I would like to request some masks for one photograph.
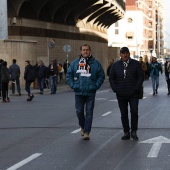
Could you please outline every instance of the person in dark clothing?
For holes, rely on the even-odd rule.
[[[32,73],[32,69],[34,69],[34,68],[30,63],[28,60],[26,61],[25,62],[25,70],[24,74],[25,84],[25,89],[28,94],[28,98],[27,101],[32,101],[32,100],[34,97],[33,93],[32,95],[31,92],[30,87],[32,82],[34,82],[35,78],[36,77],[33,77]]]
[[[109,65],[107,69],[107,76],[109,76],[111,67],[114,62],[114,59],[112,59],[109,61]]]
[[[93,112],[94,108],[96,91],[100,88],[104,81],[105,77],[104,71],[100,63],[92,56],[90,46],[87,44],[85,44],[80,47],[80,51],[81,53],[80,58],[74,60],[69,67],[66,76],[67,84],[74,90],[75,94],[75,104],[77,117],[79,122],[79,126],[81,127],[81,135],[83,136],[84,140],[88,140],[90,139],[89,135],[91,131],[92,122],[93,118]],[[86,114],[84,113],[86,110]]]
[[[12,85],[12,94],[15,94],[15,84],[16,82],[17,90],[18,92],[21,97],[21,91],[20,82],[19,77],[20,79],[20,68],[16,63],[16,59],[13,59],[13,63],[9,68],[9,72],[11,77]]]
[[[66,59],[63,65],[63,66],[64,71],[65,77],[68,69],[68,68],[70,65],[67,59]]]
[[[5,60],[2,65],[1,74],[1,78],[2,88],[2,92],[3,102],[10,102],[9,96],[8,93],[8,86],[10,78],[9,69],[7,67],[7,63]]]
[[[1,58],[0,60],[0,98],[1,100],[2,92],[2,88],[1,79],[1,75],[2,63],[4,62]]]
[[[164,66],[165,72],[165,77],[166,79],[168,92],[167,95],[170,95],[170,62],[166,61],[165,62]]]
[[[54,59],[49,66],[49,77],[48,75],[50,82],[51,94],[56,94],[57,88],[58,73],[58,67],[56,62],[55,61]]]
[[[41,60],[40,59],[38,63],[37,76],[38,81],[40,92],[40,94],[43,94],[44,89],[44,85],[47,74],[47,71],[45,66],[44,65],[43,61]]]
[[[144,79],[143,71],[142,70],[140,65],[138,61],[135,60],[130,58],[130,53],[128,48],[123,46],[120,50],[120,55],[121,59],[113,64],[111,68],[109,79],[112,90],[116,93],[117,98],[121,114],[121,119],[123,127],[124,133],[123,137],[122,135],[122,140],[126,140],[130,139],[130,137],[135,140],[138,140],[137,132],[138,128],[138,106],[139,102],[138,95],[140,89],[143,83]],[[128,112],[128,104],[130,105],[131,119],[131,128],[129,124]],[[130,132],[131,129],[131,134]]]

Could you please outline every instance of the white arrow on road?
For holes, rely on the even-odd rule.
[[[158,136],[158,137],[153,138],[140,142],[141,143],[153,143],[152,147],[147,157],[157,157],[160,149],[163,143],[170,143],[170,139],[166,138],[162,136]]]

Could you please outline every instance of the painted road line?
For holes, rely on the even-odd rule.
[[[109,92],[111,90],[104,90],[100,91],[97,91],[97,95],[99,93]]]
[[[116,98],[115,100],[107,100],[110,101],[116,101],[117,102]]]
[[[112,113],[111,111],[107,112],[104,114],[100,116],[106,116]]]
[[[160,150],[163,143],[167,143],[170,144],[170,139],[167,138],[163,136],[160,136],[153,138],[140,142],[141,143],[149,143],[149,144],[153,143],[152,148],[151,148],[149,153],[147,157],[156,158],[158,155]]]
[[[38,153],[34,154],[27,158],[18,163],[11,167],[6,170],[15,170],[23,166],[33,160],[42,155],[42,153]]]
[[[76,130],[75,130],[72,132],[70,132],[74,134],[80,132],[81,130],[81,128],[80,128]]]
[[[94,100],[108,100],[105,98],[97,98]]]

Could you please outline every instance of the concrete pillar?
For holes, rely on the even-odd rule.
[[[0,40],[8,39],[8,27],[7,12],[7,0],[0,0]]]

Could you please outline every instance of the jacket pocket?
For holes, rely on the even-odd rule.
[[[73,90],[79,90],[80,86],[80,81],[79,80],[75,80],[73,86]]]
[[[88,91],[90,92],[93,92],[97,90],[97,88],[96,81],[92,80],[90,80],[88,84],[90,84],[86,87],[88,87]]]

